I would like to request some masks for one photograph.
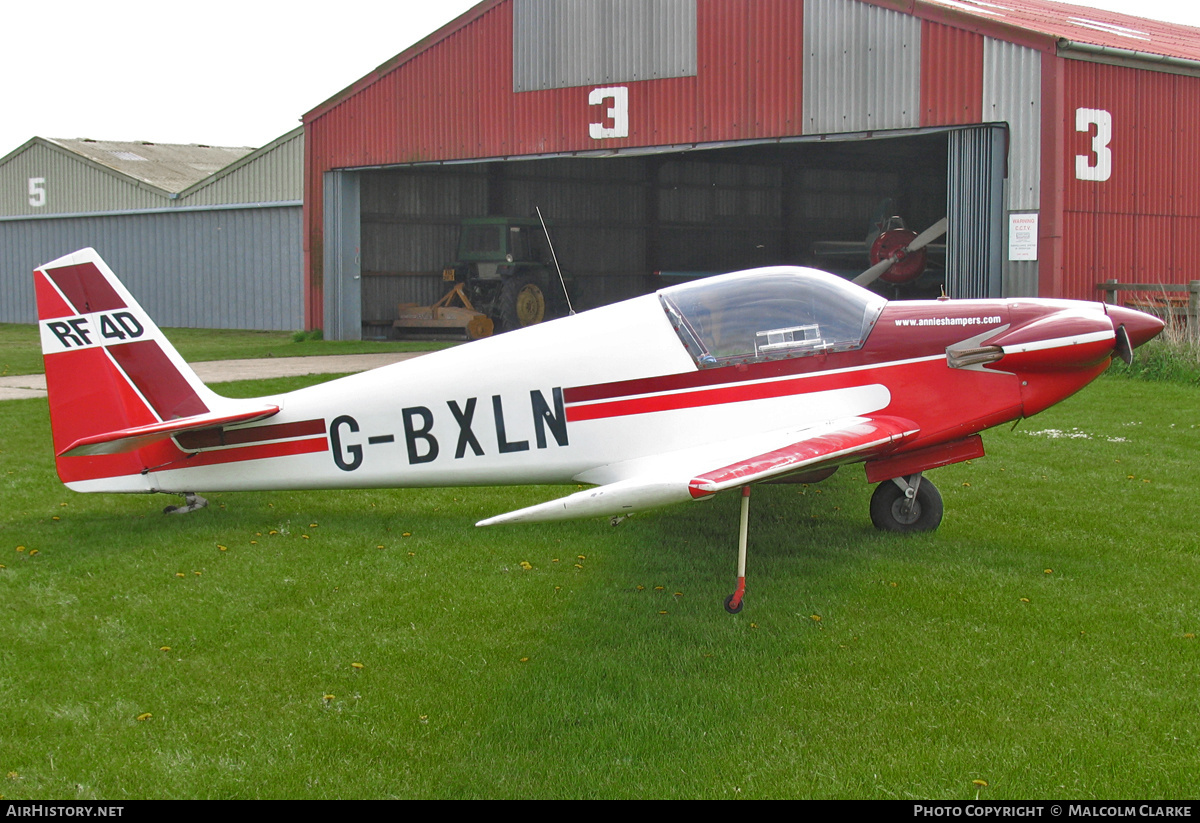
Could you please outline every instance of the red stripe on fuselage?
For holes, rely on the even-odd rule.
[[[756,382],[697,391],[679,391],[615,400],[587,405],[567,405],[567,418],[570,422],[623,416],[781,397],[799,394],[846,388],[884,382],[876,377],[876,370],[892,369],[905,363],[899,362],[878,366],[868,371],[861,369],[846,370],[837,372],[800,375],[790,379]],[[646,390],[653,391],[648,380],[640,382]]]
[[[195,453],[168,465],[156,467],[155,471],[168,471],[174,469],[231,463],[328,451],[328,438],[323,437],[254,445],[244,447]]]
[[[274,424],[233,430],[207,429],[181,433],[174,438],[184,449],[195,450],[233,446],[313,435],[322,435],[326,433],[325,420],[322,418],[283,424]]]

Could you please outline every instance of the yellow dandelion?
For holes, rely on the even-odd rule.
[[[270,535],[277,535],[278,531],[274,529],[270,529],[268,533]]]
[[[577,569],[581,569],[583,568],[581,564],[576,563],[574,566]]]
[[[8,778],[14,780],[19,779],[19,774],[14,771],[10,771],[6,774]]]
[[[40,553],[40,551],[36,549],[34,549],[29,551],[29,556],[34,556]]]
[[[303,534],[301,535],[302,539],[309,539],[309,535],[307,534]]]
[[[223,552],[227,550],[227,546],[221,544],[217,544],[217,546],[218,550]],[[255,541],[251,541],[252,543]]]
[[[661,610],[657,613],[661,615],[666,615],[667,613],[667,611],[665,610]]]
[[[519,662],[524,663],[528,662],[531,659],[528,657],[523,657],[521,658],[520,658]]]
[[[1031,602],[1029,598],[1022,597],[1021,599],[1020,597],[1020,601],[1024,603],[1029,603]]]
[[[407,551],[407,556],[412,557],[414,557],[416,552],[410,551],[408,553]]]
[[[385,548],[386,547],[382,544],[379,544],[375,547],[380,550],[381,550]]]
[[[335,695],[333,694],[325,694],[322,699],[326,701],[326,702],[331,701],[335,699]]]
[[[816,622],[821,622],[822,618],[819,614],[813,614],[809,616],[812,621]]]
[[[140,722],[148,720],[152,718],[152,713],[147,712],[137,716],[136,720]]]
[[[553,557],[552,562],[556,563],[560,562],[560,559],[558,558],[554,558]]]
[[[6,569],[7,567],[6,565],[2,564],[0,564],[0,569]]]
[[[352,662],[351,667],[360,670],[364,668],[363,664],[359,662]]]
[[[530,570],[534,567],[527,561],[522,560],[519,564],[522,569],[526,570]]]
[[[1045,569],[1044,568],[1044,573],[1047,574],[1052,574],[1053,572],[1053,570],[1049,568]]]
[[[898,587],[898,582],[894,582],[894,581],[889,584],[892,588]]]
[[[26,548],[26,547],[22,545],[18,545],[16,548],[16,552],[21,553],[25,552]]]
[[[413,536],[411,532],[406,531],[402,533],[402,537],[408,537]]]
[[[681,592],[674,592],[674,596],[676,597],[680,597],[684,594]]]
[[[53,515],[52,520],[57,521],[61,520],[59,516],[54,516]]]
[[[754,622],[750,622],[750,628],[752,629],[756,629],[758,628],[758,624]]]
[[[654,589],[656,591],[661,591],[665,588],[662,586],[655,586]]]
[[[183,578],[186,576],[185,574],[180,572],[175,575],[178,578]]]
[[[582,555],[578,555],[577,558],[577,559],[582,560],[586,560],[586,556]]]
[[[963,482],[962,485],[964,487],[969,487],[972,485],[968,482]]]
[[[1188,632],[1190,633],[1184,633],[1183,637],[1189,639],[1193,639],[1196,637],[1195,633]]]
[[[971,782],[975,785],[982,787],[988,787],[988,781],[981,779],[976,779]]]
[[[645,587],[642,585],[637,585],[636,589],[639,591],[643,591]]]
[[[250,540],[252,541],[249,541],[251,545],[257,545],[258,543],[258,541],[254,540]],[[226,549],[222,549],[223,551]]]
[[[194,571],[193,574],[197,576],[201,576],[203,572],[199,571]]]
[[[318,524],[314,522],[309,524],[309,528],[317,528],[318,526]]]
[[[171,651],[171,647],[167,646],[161,646],[158,650],[165,652]]]

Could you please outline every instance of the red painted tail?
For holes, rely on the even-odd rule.
[[[80,491],[152,491],[148,475],[156,468],[180,458],[180,450],[169,438],[179,431],[209,427],[229,419],[230,403],[205,387],[95,251],[90,247],[37,268],[34,277],[57,470],[63,482]],[[242,413],[234,416],[246,420],[253,415]]]

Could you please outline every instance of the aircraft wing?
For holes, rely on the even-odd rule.
[[[111,431],[78,439],[65,448],[58,456],[78,456],[112,454],[131,451],[161,440],[165,440],[185,432],[207,429],[219,429],[227,426],[252,422],[272,416],[281,409],[273,404],[262,404],[234,412],[213,412]]]
[[[896,416],[851,417],[797,430],[784,430],[740,438],[711,446],[637,460],[628,465],[608,467],[581,475],[614,479],[569,496],[482,520],[476,525],[483,526],[517,522],[537,522],[624,514],[707,497],[720,491],[773,479],[804,470],[812,470],[885,453],[919,432],[916,423]]]

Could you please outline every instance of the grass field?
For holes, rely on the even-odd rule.
[[[76,495],[54,478],[44,400],[0,402],[4,510],[0,518],[0,792],[5,798],[507,797],[1185,798],[1200,795],[1200,608],[1196,388],[1109,377],[1020,427],[985,434],[988,457],[929,473],[945,496],[946,519],[936,533],[904,537],[876,533],[865,514],[870,490],[856,466],[815,487],[761,486],[753,495],[747,606],[731,618],[720,607],[735,578],[737,495],[632,518],[614,529],[603,520],[476,530],[478,518],[560,495],[554,488],[213,494],[208,510],[174,518],[158,514],[166,497]],[[224,387],[243,396],[301,385],[295,380]]]

